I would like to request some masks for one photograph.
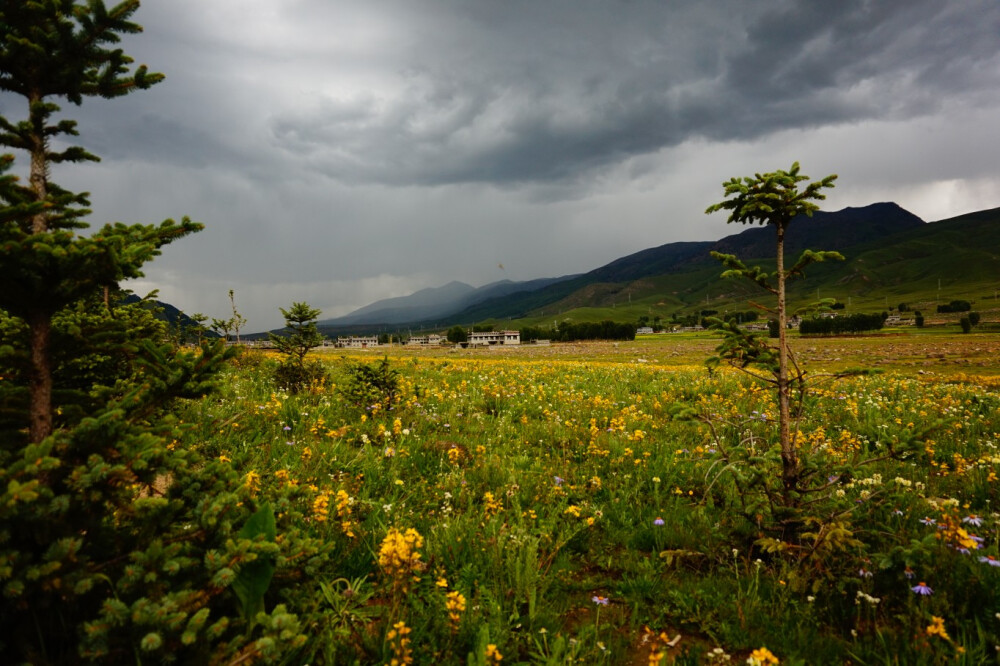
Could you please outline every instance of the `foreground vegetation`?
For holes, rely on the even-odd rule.
[[[264,605],[294,608],[309,640],[284,660],[334,662],[382,660],[561,663],[569,661],[712,663],[727,654],[742,661],[762,646],[786,663],[979,663],[993,658],[1000,639],[1000,580],[995,503],[1000,435],[1000,380],[994,375],[887,375],[827,381],[809,393],[800,444],[838,470],[864,459],[855,476],[836,477],[808,503],[801,537],[783,540],[763,498],[750,489],[751,466],[776,469],[774,396],[738,374],[611,357],[629,352],[626,344],[577,347],[586,360],[535,359],[528,350],[500,358],[490,354],[392,356],[382,371],[398,371],[398,389],[388,402],[355,403],[357,357],[321,357],[336,380],[293,397],[274,389],[272,359],[246,354],[231,371],[225,394],[191,405],[185,418],[195,425],[181,444],[238,469],[246,502],[275,506],[278,540],[292,529],[320,542],[309,577],[289,577],[296,554],[283,547]],[[722,464],[724,448],[746,449],[747,461]],[[918,444],[895,460],[884,453],[916,439]]]
[[[790,339],[781,325],[778,352],[730,325],[719,357],[776,372],[771,380],[687,361],[681,345],[719,343],[704,337],[609,345],[563,345],[498,353],[393,355],[374,362],[308,354],[319,341],[314,308],[294,302],[275,357],[227,350],[221,339],[182,349],[144,304],[129,304],[118,287],[169,243],[201,229],[201,224],[110,225],[86,236],[87,197],[51,182],[51,165],[98,159],[83,148],[53,139],[77,133],[56,102],[127,95],[163,80],[112,46],[142,28],[130,20],[139,2],[7,2],[0,11],[0,88],[21,98],[27,119],[0,118],[0,144],[29,157],[27,186],[12,174],[14,156],[0,155],[0,271],[8,288],[0,292],[0,648],[6,663],[428,663],[572,662],[721,663],[979,663],[994,658],[999,635],[997,514],[993,512],[1000,396],[994,340],[969,326],[957,352],[935,351],[913,375],[846,376],[845,357],[872,358],[872,347]],[[790,219],[773,200],[796,206],[797,164],[791,170],[730,182],[735,219],[778,225],[777,320],[784,321],[783,281],[822,255],[808,252],[789,272],[781,269],[781,229]],[[880,362],[898,362],[914,355],[886,336],[874,352]],[[767,287],[767,276],[725,256],[727,268]],[[243,321],[230,290],[234,318],[212,324],[238,336]],[[838,376],[816,372],[824,347]]]

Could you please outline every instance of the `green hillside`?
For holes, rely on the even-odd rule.
[[[968,300],[989,319],[1000,319],[1000,207],[909,228],[853,245],[835,248],[845,255],[845,261],[811,266],[806,278],[789,282],[789,301],[794,308],[822,298],[835,298],[854,311],[878,311],[892,309],[902,302],[931,316],[937,304],[955,299]],[[672,271],[618,281],[592,281],[586,276],[552,286],[559,290],[528,293],[504,303],[484,303],[476,313],[461,313],[460,322],[493,321],[504,326],[549,325],[558,320],[583,321],[634,321],[643,315],[669,320],[672,314],[687,315],[705,309],[725,311],[752,309],[751,301],[772,305],[760,290],[749,284],[720,278],[722,267],[708,256],[709,244],[691,244],[697,253],[683,258],[676,253]],[[629,275],[639,275],[637,255],[615,263],[627,264]],[[752,254],[759,254],[762,229],[754,229]],[[751,264],[774,271],[774,260],[749,260]],[[738,235],[724,239],[738,253]],[[797,259],[797,251],[787,254],[786,261]],[[822,240],[832,239],[827,229]],[[832,249],[818,245],[810,249]],[[607,266],[603,273],[613,274]],[[494,311],[489,308],[506,305]]]

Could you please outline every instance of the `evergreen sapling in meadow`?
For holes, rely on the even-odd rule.
[[[798,184],[807,179],[796,162],[790,169],[730,180],[724,184],[727,199],[707,208],[706,213],[731,210],[728,222],[769,225],[776,233],[776,271],[771,275],[759,267],[749,267],[733,255],[712,253],[727,269],[722,276],[750,280],[777,299],[776,307],[757,306],[772,316],[778,345],[770,345],[765,338],[746,331],[731,321],[714,320],[713,327],[724,336],[717,355],[706,362],[711,370],[724,361],[775,391],[778,405],[777,436],[777,480],[772,473],[770,451],[762,456],[726,443],[719,431],[720,419],[706,414],[699,418],[708,425],[725,466],[721,473],[733,473],[745,514],[760,526],[763,515],[770,515],[765,527],[781,539],[764,539],[761,544],[770,549],[787,548],[782,539],[815,541],[800,551],[802,559],[816,562],[824,555],[856,544],[845,517],[850,512],[837,505],[833,492],[838,483],[853,476],[857,468],[883,459],[907,457],[922,447],[921,440],[936,424],[909,433],[907,438],[873,447],[847,460],[831,460],[824,451],[810,447],[798,429],[810,396],[806,370],[799,364],[788,342],[788,311],[785,288],[787,280],[801,276],[811,263],[844,259],[838,252],[805,250],[793,266],[785,268],[784,244],[788,227],[798,215],[809,216],[819,208],[813,201],[825,199],[822,189],[833,187],[834,175],[809,183],[801,190]],[[742,443],[752,418],[726,424]],[[831,306],[834,299],[825,299],[795,311],[800,314]],[[826,376],[832,378],[869,372],[861,369]]]
[[[306,302],[294,302],[290,309],[279,308],[285,320],[285,331],[283,335],[269,334],[270,341],[280,353],[285,354],[286,358],[276,370],[275,377],[278,384],[296,394],[312,384],[320,384],[325,380],[327,375],[321,363],[314,361],[307,363],[306,356],[311,349],[322,346],[324,338],[318,331],[316,321],[321,314],[320,310],[312,308]]]
[[[802,469],[791,429],[791,405],[793,384],[799,384],[799,392],[805,375],[796,362],[787,342],[787,324],[786,281],[791,277],[800,276],[810,263],[843,258],[839,253],[805,251],[795,265],[786,270],[784,260],[784,243],[789,224],[798,215],[811,216],[819,207],[812,201],[825,199],[822,189],[832,187],[836,174],[811,183],[800,191],[798,184],[809,178],[799,173],[799,164],[795,162],[789,171],[779,171],[742,178],[733,178],[724,184],[726,199],[709,207],[705,213],[727,210],[731,211],[728,223],[768,225],[775,229],[776,237],[776,272],[770,276],[759,267],[750,268],[733,255],[712,252],[728,269],[722,276],[748,279],[776,297],[776,308],[761,308],[774,315],[777,322],[778,344],[775,348],[731,323],[719,322],[718,327],[725,335],[719,356],[711,360],[712,364],[724,359],[744,369],[753,364],[765,367],[771,374],[770,378],[754,375],[773,385],[777,393],[779,408],[779,440],[781,460],[781,503],[787,507],[795,506],[799,500]]]

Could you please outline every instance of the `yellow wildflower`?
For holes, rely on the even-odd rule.
[[[649,666],[659,666],[666,657],[668,648],[675,646],[681,638],[679,634],[675,639],[671,640],[665,631],[657,634],[647,626],[644,629],[644,642],[650,641],[650,652],[648,658],[648,662]]]
[[[932,616],[931,620],[931,624],[926,627],[925,631],[928,636],[938,636],[947,641],[952,641],[944,625],[944,620],[942,617]]]
[[[769,666],[779,664],[779,659],[764,646],[753,651],[747,661],[750,666]]]
[[[488,664],[497,664],[501,662],[503,657],[495,644],[488,644],[485,653],[485,657]]]
[[[313,501],[312,507],[313,515],[313,519],[317,522],[327,522],[329,515],[330,492],[324,491],[317,494]]]
[[[259,474],[251,470],[245,476],[243,486],[252,496],[258,492],[260,487],[260,478]]]
[[[390,644],[393,656],[389,663],[392,666],[400,666],[413,663],[412,649],[410,647],[411,638],[407,638],[411,631],[411,628],[406,627],[405,622],[401,621],[393,625],[393,628],[387,633],[386,637]]]
[[[484,510],[487,516],[488,517],[492,517],[503,510],[502,502],[494,496],[492,492],[486,491],[483,496]]]
[[[452,591],[447,594],[446,606],[452,631],[457,631],[461,619],[461,615],[466,609],[466,599],[459,591]]]
[[[418,573],[423,570],[425,564],[421,561],[421,553],[417,550],[423,546],[423,538],[414,528],[408,528],[405,532],[401,532],[395,528],[391,528],[382,543],[379,554],[379,564],[385,573],[394,581],[393,585],[405,590],[408,586],[407,576]]]

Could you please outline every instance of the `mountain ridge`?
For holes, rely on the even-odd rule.
[[[600,308],[685,309],[700,301],[709,303],[727,299],[744,300],[751,297],[752,287],[720,279],[721,266],[708,252],[723,252],[766,267],[773,262],[774,230],[763,226],[754,226],[712,241],[673,242],[635,252],[582,274],[520,282],[503,281],[476,288],[468,287],[455,300],[440,299],[433,310],[421,310],[405,297],[376,302],[345,317],[355,317],[349,326],[336,325],[345,318],[322,321],[321,329],[328,334],[380,330],[436,328],[446,325],[515,319],[536,320],[578,309],[580,317],[608,316]],[[893,202],[881,202],[863,206],[821,212],[792,221],[786,237],[786,258],[794,260],[803,249],[849,251],[846,261],[813,266],[807,279],[798,283],[802,289],[832,291],[849,289],[861,294],[883,287],[894,293],[906,294],[905,277],[926,291],[931,279],[953,283],[976,266],[978,279],[996,267],[1000,275],[1000,257],[989,254],[995,226],[1000,223],[1000,208],[978,211],[935,222],[927,222]],[[387,313],[395,315],[394,321],[364,320],[372,315],[387,320]],[[885,266],[897,265],[896,274],[886,273]],[[946,263],[953,275],[941,274]]]

